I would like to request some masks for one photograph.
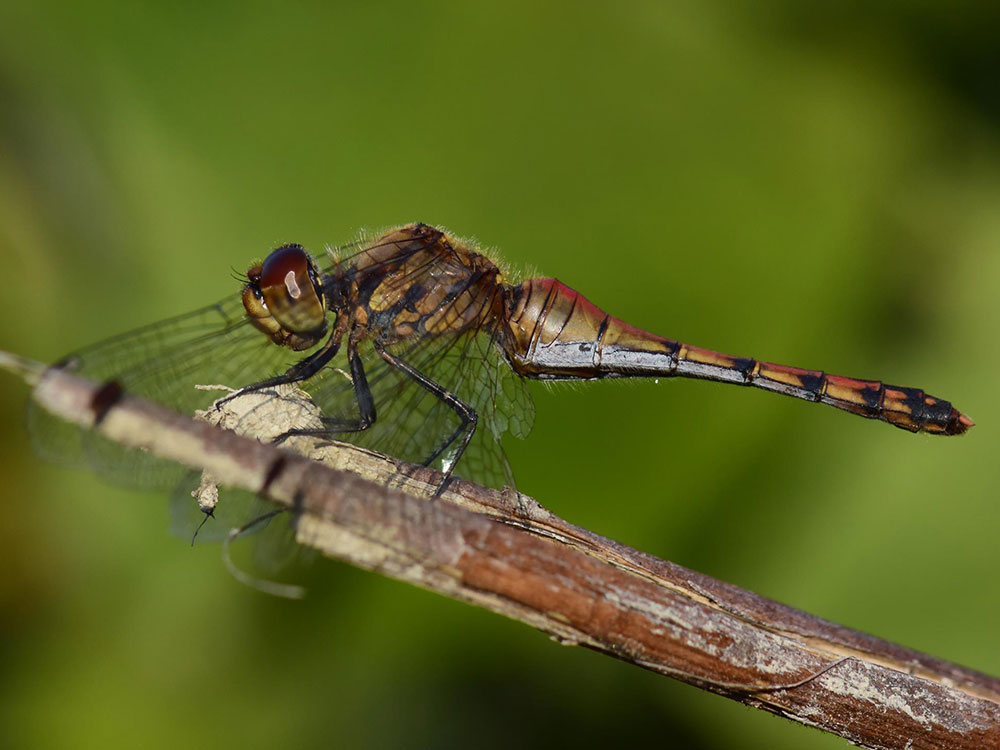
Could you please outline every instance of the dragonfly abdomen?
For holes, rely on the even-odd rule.
[[[752,386],[805,400],[823,403],[868,418],[879,419],[912,432],[952,435],[964,433],[974,422],[947,403],[918,389],[888,385],[875,381],[860,380],[724,354],[660,337],[642,330],[609,315],[574,290],[554,279],[533,279],[511,289],[509,316],[510,343],[507,356],[515,370],[524,376],[544,380],[622,377],[685,377]]]
[[[863,417],[882,420],[908,431],[947,435],[962,434],[974,423],[948,402],[930,395],[919,389],[845,377],[758,361],[750,373],[746,384],[807,400],[824,403]]]

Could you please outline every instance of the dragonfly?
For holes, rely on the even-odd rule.
[[[342,440],[442,472],[442,489],[454,475],[496,487],[513,486],[513,476],[502,446],[502,436],[526,437],[531,428],[535,411],[524,381],[593,380],[609,378],[691,378],[748,386],[823,404],[910,431],[949,436],[965,433],[975,423],[951,404],[920,389],[834,375],[716,352],[648,333],[611,315],[554,277],[509,281],[499,265],[472,243],[425,223],[410,223],[312,257],[301,245],[287,243],[248,269],[241,291],[215,304],[100,342],[66,357],[56,365],[100,381],[114,381],[124,390],[189,414],[229,400],[206,386],[224,384],[240,393],[266,394],[282,386],[300,385],[319,408],[319,423],[286,433]],[[115,445],[95,433],[62,424],[35,406],[28,416],[37,449],[55,459],[79,459],[103,475],[141,486],[160,486],[178,480],[180,469],[140,451]]]

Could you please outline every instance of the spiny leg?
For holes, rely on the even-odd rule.
[[[440,496],[451,480],[453,472],[472,439],[477,426],[478,416],[475,410],[452,393],[429,378],[405,361],[386,350],[383,345],[376,341],[373,346],[380,356],[392,366],[400,370],[422,387],[452,408],[460,419],[460,423],[450,436],[439,445],[422,464],[427,467],[440,456],[444,451],[464,434],[452,460],[445,469],[443,481],[435,493],[435,497]]]
[[[357,349],[357,341],[351,336],[347,344],[348,360],[355,397],[359,412],[358,419],[354,422],[321,417],[324,427],[313,429],[297,429],[289,431],[280,436],[276,442],[280,442],[293,436],[329,437],[333,434],[359,432],[366,430],[376,422],[376,411],[372,394],[368,384],[362,360]]]
[[[334,330],[321,349],[301,360],[286,370],[283,374],[244,386],[237,391],[217,402],[216,407],[221,406],[240,396],[270,388],[305,381],[320,371],[338,352],[343,330],[338,326]]]

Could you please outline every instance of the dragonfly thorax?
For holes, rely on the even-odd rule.
[[[251,267],[247,274],[248,282],[243,290],[242,301],[250,322],[277,344],[297,351],[312,348],[327,332],[327,307],[316,267],[306,251],[299,245],[290,244],[277,248],[261,264]]]

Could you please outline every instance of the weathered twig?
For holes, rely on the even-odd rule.
[[[439,500],[428,500],[441,475],[349,446],[336,446],[321,458],[336,469],[121,394],[113,385],[98,386],[55,369],[41,372],[23,361],[19,369],[37,383],[33,398],[60,417],[100,430],[103,436],[209,472],[221,483],[253,491],[298,513],[297,540],[335,557],[523,621],[565,643],[584,646],[874,748],[1000,748],[1000,680],[830,622],[621,545],[559,519],[523,494],[493,491],[461,481],[454,482]]]

